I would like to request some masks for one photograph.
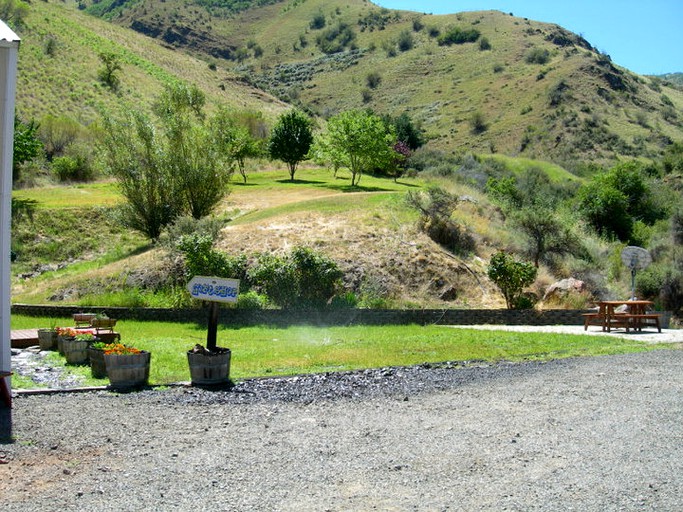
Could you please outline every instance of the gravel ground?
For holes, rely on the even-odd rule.
[[[632,355],[568,359],[544,363],[443,365],[245,381],[226,393],[183,387],[117,395],[109,392],[68,393],[15,397],[13,414],[15,443],[0,446],[0,494],[4,511],[175,511],[367,511],[498,510],[679,511],[683,506],[683,350],[660,350]]]

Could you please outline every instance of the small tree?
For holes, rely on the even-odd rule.
[[[104,118],[105,137],[103,146],[106,170],[117,182],[122,195],[127,201],[121,206],[122,222],[129,227],[142,233],[152,240],[158,239],[163,227],[171,223],[182,212],[182,204],[178,195],[178,187],[170,168],[165,164],[167,160],[163,144],[151,123],[145,116],[138,112],[129,114],[125,121],[116,121],[109,117]]]
[[[43,149],[43,145],[37,136],[39,125],[33,120],[27,123],[22,122],[15,114],[14,127],[13,152],[13,181],[19,180],[21,164],[31,160],[39,155]]]
[[[128,226],[141,232],[154,241],[158,238],[162,229],[182,213],[188,213],[197,219],[209,214],[226,194],[231,171],[219,145],[220,133],[210,129],[212,125],[203,122],[203,96],[197,88],[179,84],[168,85],[153,109],[161,119],[159,128],[140,112],[130,113],[122,120],[115,120],[110,117],[105,117],[103,149],[105,168],[110,175],[116,179],[126,203],[122,208],[123,220]]]
[[[536,278],[537,270],[531,263],[517,261],[513,256],[505,252],[501,251],[492,256],[487,271],[488,276],[497,286],[503,294],[508,309],[513,309],[519,307],[519,300],[522,294],[523,289],[533,283]]]
[[[579,244],[577,238],[572,234],[570,229],[561,222],[552,210],[542,207],[526,207],[512,215],[512,220],[514,225],[520,229],[527,239],[527,251],[537,269],[541,260],[550,254],[562,255],[579,251]]]
[[[103,66],[98,72],[98,79],[113,90],[117,90],[120,83],[120,79],[117,74],[122,68],[120,61],[119,56],[114,53],[108,52],[103,52],[98,55],[103,65]]]
[[[313,142],[313,135],[310,119],[300,111],[292,110],[281,115],[277,123],[273,128],[268,147],[271,158],[278,159],[286,163],[288,167],[291,181],[294,181],[294,176],[299,163],[307,158],[308,153]]]
[[[213,119],[212,124],[217,137],[216,142],[221,151],[225,154],[226,158],[236,164],[245,184],[247,182],[246,163],[247,158],[257,158],[263,155],[264,143],[267,137],[267,131],[259,114],[247,111],[239,112],[232,112],[222,108]]]
[[[352,186],[356,186],[363,172],[375,169],[383,169],[390,165],[395,156],[393,147],[396,142],[396,137],[393,127],[387,125],[377,116],[366,111],[356,110],[349,110],[332,117],[328,123],[328,133],[319,140],[318,150],[336,167],[345,167],[349,169],[352,175]]]

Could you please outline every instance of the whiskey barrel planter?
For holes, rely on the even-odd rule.
[[[54,350],[57,346],[57,332],[53,329],[44,328],[42,329],[38,329],[38,335],[39,345],[41,350]]]
[[[231,353],[230,349],[218,347],[213,351],[203,351],[191,350],[187,352],[188,361],[190,372],[192,385],[203,386],[215,386],[228,384],[229,380]]]
[[[88,349],[88,355],[90,363],[92,377],[100,379],[102,378],[106,378],[107,376],[106,366],[104,356],[104,350],[90,346]]]
[[[72,336],[68,336],[58,335],[57,338],[57,348],[60,355],[64,355],[64,341],[67,340],[71,340],[76,339]]]
[[[63,341],[63,347],[64,357],[66,358],[66,362],[70,364],[83,364],[88,363],[88,346],[91,344],[87,341],[80,341],[74,338],[65,338]]]
[[[149,377],[151,357],[151,353],[146,351],[142,351],[137,354],[104,354],[106,371],[111,387],[118,388],[131,388],[143,386],[147,384]]]

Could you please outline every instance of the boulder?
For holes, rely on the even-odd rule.
[[[564,298],[571,294],[586,292],[586,285],[584,281],[572,278],[567,278],[552,284],[548,287],[543,297],[543,301],[556,300]]]

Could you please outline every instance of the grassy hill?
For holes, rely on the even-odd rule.
[[[683,91],[661,78],[640,76],[612,64],[608,56],[599,53],[588,41],[554,24],[541,23],[495,11],[471,12],[449,15],[433,15],[384,9],[364,0],[337,1],[309,0],[243,2],[198,0],[184,7],[187,2],[142,0],[134,2],[97,2],[90,9],[120,25],[155,38],[159,43],[210,60],[242,76],[245,81],[324,117],[348,108],[365,107],[395,115],[406,112],[422,124],[430,139],[429,146],[451,152],[501,153],[549,160],[573,169],[578,161],[611,162],[621,157],[655,158],[669,142],[683,138]],[[477,40],[460,44],[443,44],[443,37],[456,29],[478,31]]]
[[[162,45],[134,31],[120,27],[77,10],[74,4],[58,2],[38,2],[31,4],[24,28],[19,31],[21,41],[18,69],[17,98],[17,112],[24,120],[35,119],[39,121],[46,116],[68,117],[86,125],[98,120],[103,109],[115,109],[123,106],[146,109],[160,92],[164,83],[175,80],[184,80],[199,85],[207,95],[207,103],[210,107],[219,103],[230,105],[236,108],[259,110],[271,119],[286,106],[271,96],[246,84],[224,68],[210,69],[206,61]],[[97,75],[102,65],[99,56],[101,52],[110,52],[119,56],[122,64],[121,85],[116,93],[101,83]]]
[[[342,172],[335,177],[326,169],[304,167],[295,182],[289,182],[286,169],[253,173],[246,185],[238,178],[216,215],[233,219],[223,230],[217,247],[228,254],[252,256],[257,253],[284,254],[296,245],[304,245],[331,256],[344,271],[346,288],[385,298],[390,305],[411,306],[479,307],[502,306],[502,297],[485,277],[485,260],[494,248],[484,243],[473,257],[459,257],[442,248],[416,227],[417,214],[404,201],[405,192],[427,186],[423,179],[402,179],[397,182],[364,175],[360,188],[349,189],[349,177]],[[25,189],[14,193],[15,198],[40,200],[34,219],[18,222],[13,231],[19,259],[13,266],[13,301],[32,303],[66,302],[80,304],[155,305],[154,286],[166,278],[171,260],[141,237],[121,228],[102,206],[116,203],[121,198],[111,184],[91,184],[78,187],[56,187]],[[468,230],[481,241],[498,241],[512,244],[495,209],[476,191],[462,188],[460,192],[467,192],[482,202],[464,202],[458,212],[458,221],[466,221]]]

